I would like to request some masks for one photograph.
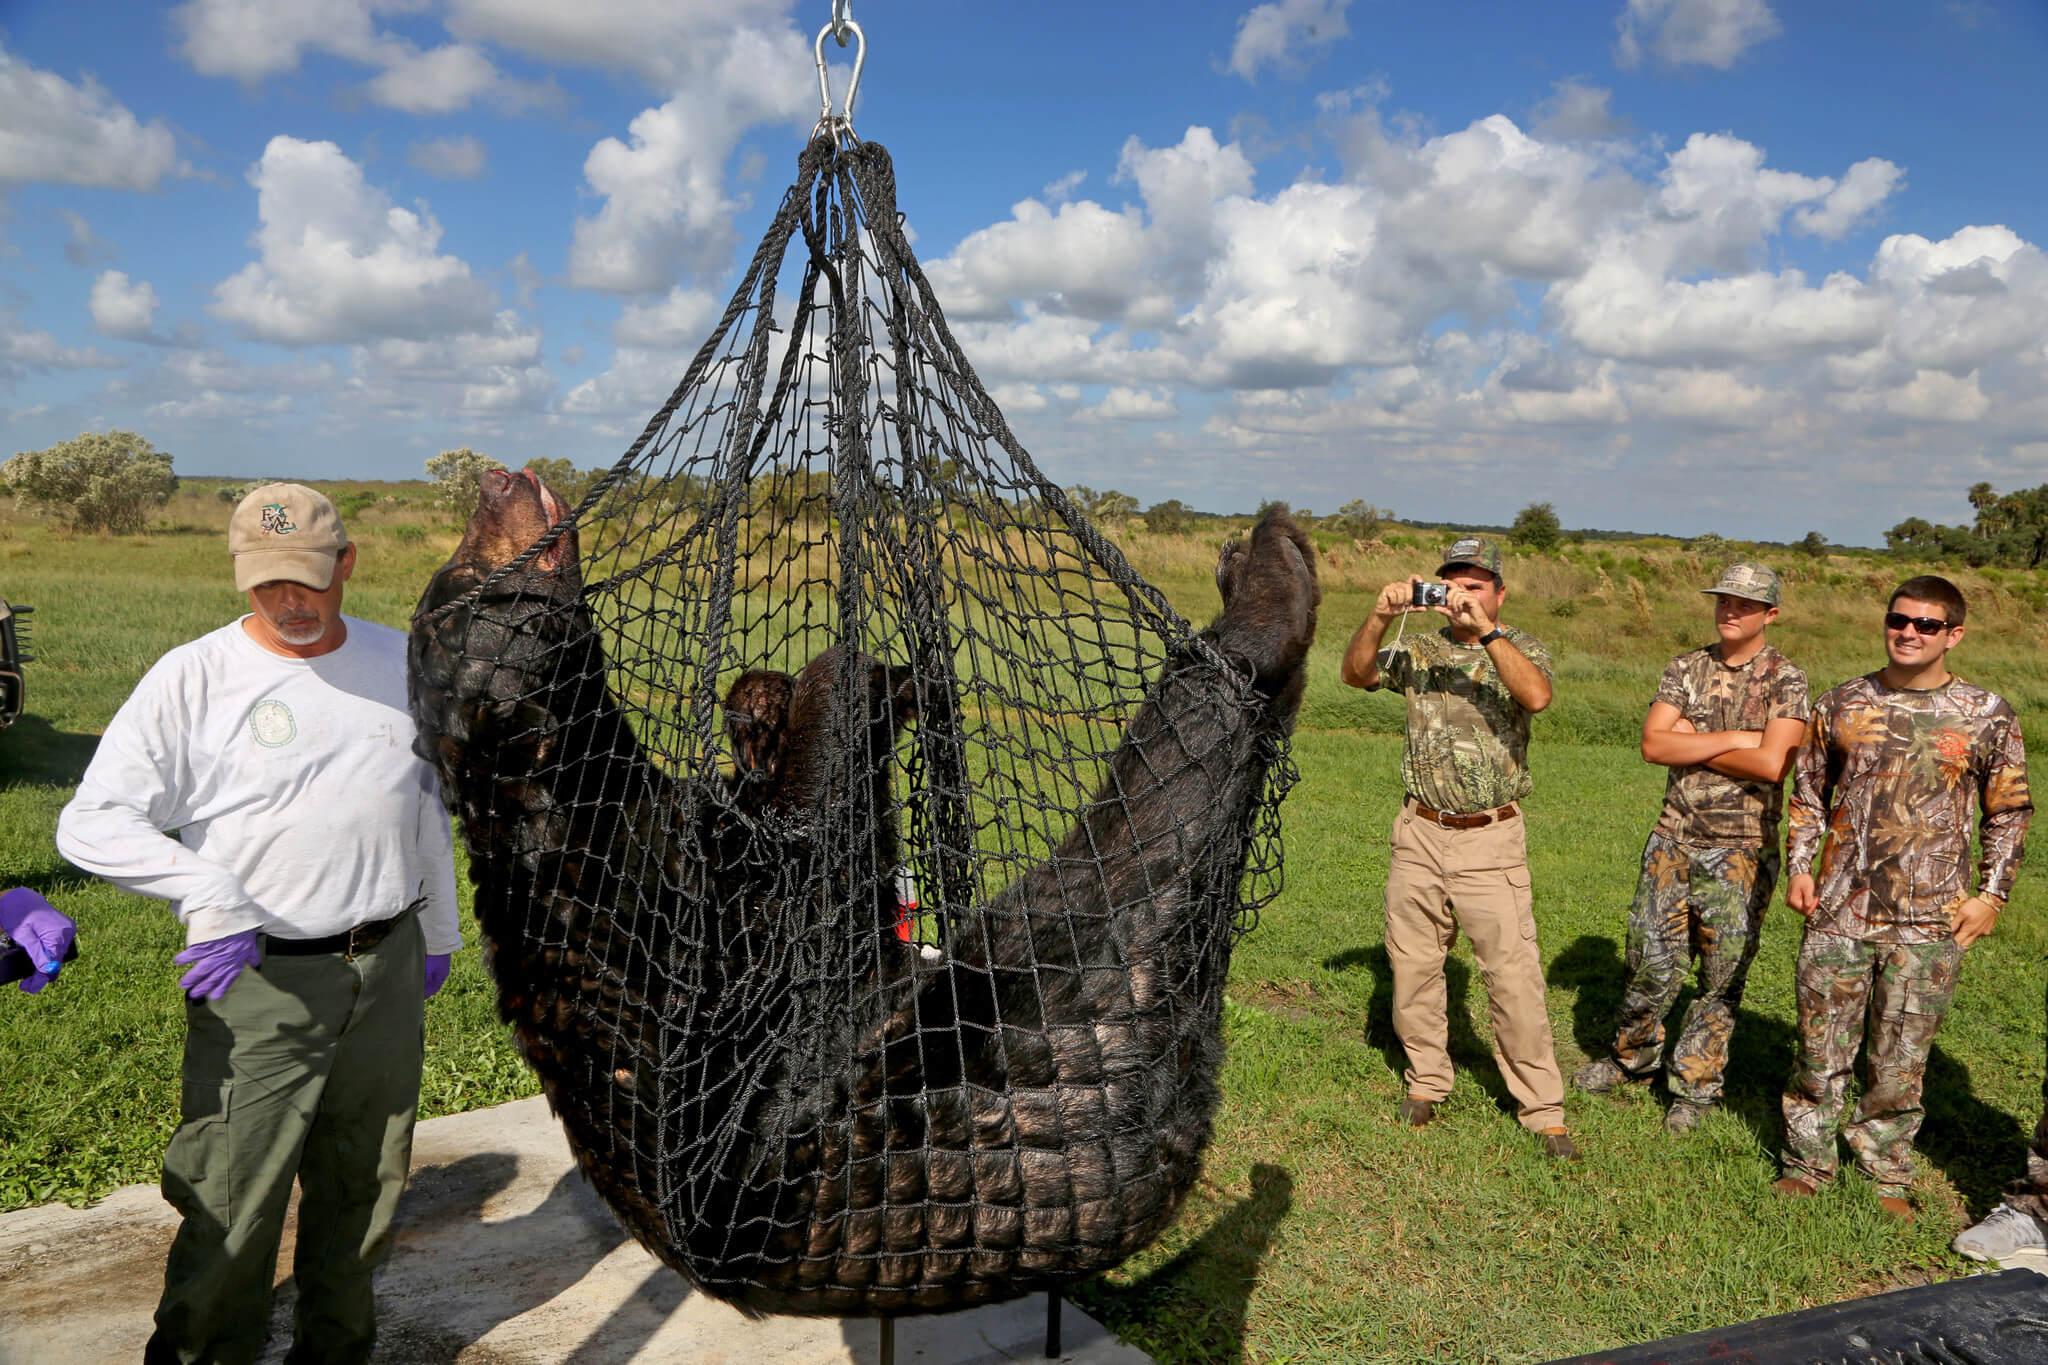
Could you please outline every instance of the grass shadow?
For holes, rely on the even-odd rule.
[[[1454,1067],[1472,1074],[1499,1110],[1514,1116],[1519,1110],[1494,1062],[1492,1048],[1481,1039],[1472,1022],[1467,1002],[1472,972],[1466,961],[1448,955],[1444,964],[1450,1054]],[[1373,986],[1367,1005],[1366,1040],[1380,1051],[1390,1069],[1399,1076],[1407,1069],[1407,1056],[1393,1025],[1393,973],[1390,959],[1383,944],[1351,949],[1324,959],[1324,968],[1339,972],[1364,968],[1372,974]]]
[[[1619,945],[1607,935],[1583,934],[1563,950],[1553,961],[1545,974],[1551,989],[1568,988],[1574,991],[1573,1038],[1580,1050],[1590,1058],[1605,1056],[1612,1052],[1616,1022],[1624,993],[1626,969]]]
[[[0,791],[27,786],[76,787],[98,746],[99,736],[60,731],[38,715],[24,714],[0,736]]]
[[[1930,1050],[1923,1093],[1925,1119],[1915,1144],[1917,1150],[1947,1178],[1964,1200],[1973,1221],[1985,1215],[2000,1202],[2005,1184],[2021,1171],[2031,1133],[2015,1116],[1974,1096],[1969,1068],[1938,1044]]]
[[[1796,1058],[1796,1028],[1785,1020],[1738,1007],[1724,1080],[1723,1107],[1743,1121],[1764,1151],[1776,1153],[1782,1144],[1781,1095]],[[1573,1039],[1589,1059],[1611,1056],[1626,979],[1626,963],[1614,939],[1603,935],[1587,934],[1572,942],[1552,964],[1548,976],[1550,985],[1574,989]],[[1689,982],[1676,998],[1665,1019],[1667,1047],[1698,992],[1688,967]]]
[[[1200,1238],[1166,1262],[1125,1287],[1097,1279],[1076,1288],[1070,1297],[1114,1329],[1141,1324],[1172,1333],[1170,1359],[1236,1365],[1245,1360],[1244,1339],[1249,1300],[1276,1229],[1292,1206],[1293,1180],[1287,1169],[1261,1162],[1251,1169],[1251,1193],[1214,1222]],[[1148,1345],[1157,1354],[1168,1345],[1162,1342]]]
[[[1783,1147],[1782,1097],[1797,1057],[1797,1030],[1794,1024],[1778,1017],[1738,1008],[1730,1045],[1730,1055],[1724,1083],[1723,1107],[1743,1121],[1764,1151],[1776,1155]],[[1680,999],[1680,1009],[1690,1003],[1690,989]]]

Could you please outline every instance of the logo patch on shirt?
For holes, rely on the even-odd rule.
[[[249,716],[249,727],[256,742],[266,748],[278,748],[288,744],[297,736],[295,717],[286,704],[276,699],[266,699],[253,708]]]
[[[270,503],[262,506],[260,510],[260,532],[267,534],[288,535],[294,533],[298,528],[290,518],[286,507],[281,503]]]

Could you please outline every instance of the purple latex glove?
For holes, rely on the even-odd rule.
[[[424,966],[424,998],[431,998],[441,989],[449,976],[452,954],[430,954],[425,955]]]
[[[220,1000],[245,967],[261,965],[262,957],[257,930],[251,929],[219,939],[193,945],[174,957],[174,963],[191,966],[178,983],[191,999]]]
[[[28,953],[37,970],[19,982],[23,992],[36,993],[56,978],[76,936],[76,926],[71,919],[55,909],[38,893],[26,887],[18,887],[0,894],[0,930]]]

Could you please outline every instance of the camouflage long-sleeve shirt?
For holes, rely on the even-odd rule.
[[[1819,904],[1809,921],[1814,928],[1846,937],[1896,943],[1934,942],[1952,935],[1948,912],[1971,893],[1968,875],[1972,800],[1982,805],[1980,891],[2003,897],[2012,889],[2032,808],[2020,722],[2010,705],[1997,695],[1960,679],[1925,691],[1894,689],[1872,674],[1843,683],[1817,699],[1797,758],[1787,857],[1789,873],[1804,872],[1826,839],[1817,877]]]
[[[1397,647],[1383,648],[1378,655],[1379,686],[1404,692],[1407,704],[1406,743],[1401,764],[1406,793],[1437,811],[1465,814],[1495,809],[1526,797],[1534,786],[1526,766],[1531,714],[1515,701],[1483,647],[1458,641],[1448,626],[1438,631],[1407,635]],[[1552,676],[1551,654],[1536,638],[1511,626],[1502,628],[1506,638],[1548,678]]]
[[[1810,717],[1807,677],[1772,645],[1767,645],[1740,667],[1722,664],[1718,644],[1678,654],[1666,668],[1653,701],[1670,704],[1699,732],[1763,730],[1776,719],[1805,721]],[[1698,847],[1776,847],[1782,798],[1782,783],[1729,777],[1700,764],[1671,767],[1657,832],[1680,843]]]

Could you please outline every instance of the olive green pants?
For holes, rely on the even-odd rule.
[[[415,914],[364,953],[291,956],[268,952],[260,970],[244,970],[221,1001],[188,1001],[181,1123],[164,1155],[163,1194],[184,1218],[169,1253],[163,1294],[144,1361],[230,1365],[255,1360],[266,1336],[278,1250],[293,1181],[302,1187],[294,1270],[298,1294],[291,1364],[367,1361],[375,1338],[371,1275],[388,1247],[390,1229],[409,1163],[423,1052],[423,940]]]

